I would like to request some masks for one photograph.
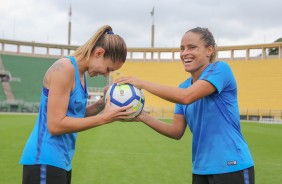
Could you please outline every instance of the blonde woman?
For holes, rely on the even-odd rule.
[[[114,108],[108,103],[104,105],[104,98],[92,105],[87,107],[87,100],[88,94],[85,73],[87,72],[91,78],[100,75],[108,76],[110,72],[117,70],[122,67],[126,59],[127,51],[126,45],[123,39],[118,35],[113,33],[112,28],[106,25],[100,28],[85,44],[81,46],[70,56],[65,57],[58,60],[46,71],[44,78],[39,111],[37,121],[24,149],[20,162],[23,166],[23,184],[41,183],[52,184],[67,184],[71,183],[71,179],[72,159],[75,151],[75,147],[77,132],[82,131],[121,119],[132,113],[126,110],[131,107]]]

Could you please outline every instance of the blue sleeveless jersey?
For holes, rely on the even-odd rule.
[[[47,119],[47,113],[48,91],[45,87],[43,87],[41,96],[40,105],[38,116],[36,123],[28,140],[24,149],[20,162],[21,164],[26,165],[45,164],[57,167],[64,169],[68,171],[71,170],[72,166],[71,162],[74,154],[77,135],[77,133],[71,133],[59,135],[52,136],[48,130]],[[87,100],[88,97],[86,79],[84,75],[85,83],[85,90],[81,84],[79,73],[75,58],[72,56],[68,56],[72,63],[75,69],[75,85],[74,89],[70,92],[70,98],[67,112],[66,116],[70,117],[79,118],[83,118],[85,114],[86,110]]]
[[[185,116],[186,122],[190,129],[193,135],[192,152],[192,172],[195,174],[217,174],[231,172],[245,169],[254,165],[252,157],[249,148],[242,135],[240,127],[240,120],[237,96],[237,87],[235,79],[229,66],[224,62],[216,62],[209,65],[202,73],[199,80],[205,80],[211,83],[215,87],[217,91],[210,95],[196,101],[190,104],[176,104],[175,110],[174,114],[181,114]],[[189,78],[180,85],[179,88],[189,88],[192,84],[192,78]]]

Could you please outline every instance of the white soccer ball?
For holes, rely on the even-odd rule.
[[[145,98],[143,93],[142,90],[139,89],[130,84],[121,84],[123,85],[112,84],[107,91],[105,98],[106,101],[109,96],[110,96],[111,104],[112,106],[119,107],[127,106],[127,105],[131,104],[133,105],[131,109],[132,110],[136,112],[132,114],[131,113],[130,117],[133,118],[139,115],[143,108],[144,108]]]

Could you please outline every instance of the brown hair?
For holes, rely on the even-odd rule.
[[[77,49],[77,50],[72,54],[80,60],[84,59],[88,60],[95,49],[96,47],[100,47],[104,49],[105,50],[104,57],[105,58],[109,58],[114,62],[118,61],[119,62],[125,62],[127,54],[127,49],[125,41],[119,35],[115,34],[113,34],[112,29],[109,25],[105,25],[98,29],[96,33],[84,44]]]
[[[194,28],[186,32],[186,33],[191,32],[196,33],[200,35],[201,35],[202,40],[205,42],[205,46],[207,47],[212,46],[214,49],[214,53],[211,55],[210,60],[211,64],[216,58],[217,47],[213,36],[211,32],[207,29],[209,28],[195,27],[197,28]]]

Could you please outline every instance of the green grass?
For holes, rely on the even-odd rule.
[[[242,123],[242,128],[244,136],[250,147],[255,163],[255,170],[256,180],[258,184],[280,184],[282,180],[282,143],[282,125],[274,124],[269,124],[247,123]]]
[[[159,184],[184,184],[191,183],[191,134],[188,128],[182,140],[178,141],[167,138],[157,133],[142,123],[128,123],[116,122],[111,124],[99,127],[83,132],[79,133],[76,151],[73,163],[73,169],[72,184],[87,184],[91,183],[100,184],[142,184],[146,183]],[[261,184],[279,184],[282,180],[282,148],[281,144],[282,138],[282,125],[272,125],[253,123],[242,123],[242,130],[251,150],[255,161],[256,183]],[[19,162],[22,151],[36,119],[36,115],[0,115],[0,131],[1,135],[0,144],[1,148],[0,181],[1,184],[21,183],[22,171],[22,167]]]

